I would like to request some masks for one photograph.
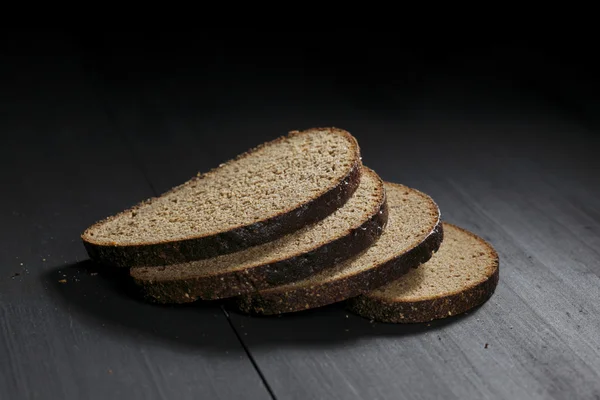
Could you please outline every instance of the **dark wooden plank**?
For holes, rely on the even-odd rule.
[[[497,82],[487,76],[496,60],[484,60],[474,66],[446,63],[437,69],[430,66],[418,88],[398,78],[391,87],[360,85],[361,76],[341,75],[316,87],[308,75],[254,77],[252,72],[218,74],[214,71],[228,63],[216,63],[207,75],[193,72],[199,61],[192,59],[185,74],[166,74],[148,90],[146,85],[116,85],[132,96],[130,100],[107,100],[159,192],[257,143],[289,130],[318,125],[336,125],[354,132],[361,144],[364,162],[388,180],[402,182],[430,193],[439,203],[445,218],[481,234],[498,248],[502,261],[501,281],[495,296],[485,305],[464,316],[423,325],[399,326],[373,323],[347,313],[341,305],[274,318],[247,317],[230,310],[229,317],[277,399],[508,398],[600,398],[598,279],[598,187],[593,185],[593,143],[597,143],[579,125],[560,116],[549,116],[549,107],[535,95],[510,86],[510,80]],[[419,77],[418,60],[401,74]],[[394,76],[384,70],[380,83]],[[367,78],[377,81],[376,73]]]
[[[424,326],[402,327],[374,324],[346,315],[342,307],[337,307],[278,318],[254,318],[232,314],[232,318],[278,398],[397,398],[401,393],[404,398],[563,398],[567,396],[594,398],[600,395],[600,342],[598,335],[600,310],[597,306],[599,279],[598,233],[589,228],[597,225],[597,220],[566,204],[561,192],[540,180],[539,170],[524,173],[521,169],[505,165],[501,159],[490,159],[486,153],[476,158],[468,151],[453,149],[455,158],[415,161],[414,156],[403,162],[392,157],[377,161],[377,170],[390,177],[406,177],[403,181],[432,194],[439,203],[446,218],[482,235],[497,247],[502,261],[501,284],[490,302],[468,316]],[[371,124],[370,138],[384,138],[384,131],[375,131]],[[425,134],[427,122],[423,121],[413,132]],[[411,167],[405,164],[412,161],[418,164]],[[406,130],[406,126],[398,125],[396,129]]]
[[[278,398],[442,398],[594,398],[600,396],[600,343],[597,336],[599,316],[598,267],[597,197],[591,196],[598,188],[587,185],[590,171],[578,167],[579,163],[596,163],[586,145],[591,139],[574,124],[541,116],[535,108],[521,108],[522,115],[498,112],[499,105],[470,115],[460,110],[443,111],[444,100],[437,104],[425,103],[422,109],[404,121],[396,117],[374,121],[373,116],[366,114],[361,128],[358,121],[360,113],[355,110],[353,125],[363,149],[365,162],[377,170],[386,179],[404,182],[432,194],[441,205],[445,218],[473,230],[492,242],[499,250],[502,262],[501,283],[493,300],[469,315],[431,324],[406,327],[374,324],[349,315],[339,306],[278,318],[253,318],[232,313],[231,317]],[[587,204],[587,209],[578,208],[578,204]]]
[[[130,295],[128,286],[109,279],[90,265],[78,235],[92,222],[153,195],[142,171],[114,126],[110,124],[71,47],[62,38],[16,37],[4,44],[0,72],[0,129],[3,141],[0,150],[0,178],[4,188],[0,210],[2,250],[0,256],[0,399],[92,399],[123,398],[131,399],[198,398],[271,398],[219,307],[214,305],[186,308],[153,307]]]

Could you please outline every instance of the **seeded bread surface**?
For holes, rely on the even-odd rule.
[[[125,211],[94,224],[83,233],[82,239],[90,258],[102,263],[123,267],[164,265],[202,259],[233,252],[273,240],[324,218],[343,205],[358,187],[361,169],[360,149],[354,137],[347,132],[336,128],[315,128],[300,132],[296,131],[270,142],[263,144],[208,172],[200,175],[158,197],[147,200]]]
[[[377,240],[381,234],[388,217],[384,184],[375,172],[365,167],[359,187],[343,206],[321,221],[274,241],[237,252],[208,259],[160,267],[140,267],[132,268],[130,273],[150,301],[162,303],[184,303],[193,301],[199,298],[209,300],[230,297],[267,288],[302,279],[334,265],[364,250]]]

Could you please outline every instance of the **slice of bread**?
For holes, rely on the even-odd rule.
[[[429,261],[400,279],[372,292],[349,301],[349,307],[353,312],[370,319],[383,322],[402,323],[426,322],[447,317],[465,312],[487,301],[495,291],[499,278],[499,256],[491,245],[472,233],[453,225],[444,223],[444,241],[439,250]]]
[[[142,290],[148,299],[160,303],[182,303],[194,301],[198,298],[209,300],[235,296],[305,278],[361,252],[375,242],[382,232],[388,215],[386,205],[384,185],[378,174],[364,167],[359,187],[345,205],[321,221],[274,241],[234,253],[204,260],[161,267],[142,267],[132,268],[130,273],[136,283],[142,286]]]
[[[236,251],[273,240],[322,219],[341,207],[358,187],[361,169],[360,149],[354,137],[347,132],[336,128],[315,128],[300,132],[296,131],[286,136],[261,145],[214,169],[198,176],[158,197],[147,200],[125,211],[94,224],[83,233],[82,239],[90,257],[99,262],[123,267],[164,265],[208,258]]]
[[[385,183],[389,212],[388,223],[380,239],[360,255],[300,281],[238,297],[237,306],[244,312],[267,315],[291,312],[314,308],[341,301],[368,292],[402,276],[411,268],[418,267],[421,263],[426,262],[439,247],[443,237],[439,208],[430,197],[418,191],[399,184]]]

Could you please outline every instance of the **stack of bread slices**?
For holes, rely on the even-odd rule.
[[[267,315],[301,311],[344,301],[351,310],[370,319],[386,322],[424,322],[464,312],[486,301],[493,293],[498,281],[499,257],[490,244],[470,232],[442,221],[438,205],[426,194],[398,183],[385,182],[362,162],[359,145],[351,133],[335,128],[313,128],[302,132],[297,131],[257,147],[156,197],[92,225],[81,236],[90,258],[102,264],[125,268],[150,302],[172,304],[231,298],[242,312]]]

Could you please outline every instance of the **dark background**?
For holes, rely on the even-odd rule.
[[[331,33],[230,31],[184,32],[8,32],[0,42],[0,177],[4,190],[0,206],[0,399],[41,398],[257,398],[261,399],[352,398],[600,398],[600,252],[598,158],[598,64],[590,47],[552,41],[462,42],[455,38],[415,39],[399,33],[348,29]],[[88,261],[78,235],[91,223],[165,190],[256,145],[288,132],[316,126],[336,126],[354,133],[361,146],[364,162],[387,180],[404,183],[429,193],[440,205],[443,217],[480,235],[496,246],[501,258],[501,280],[495,295],[488,303],[467,315],[427,324],[401,326],[373,323],[347,313],[341,305],[275,318],[249,318],[218,302],[181,307],[158,307],[140,302],[129,285],[110,279]]]

